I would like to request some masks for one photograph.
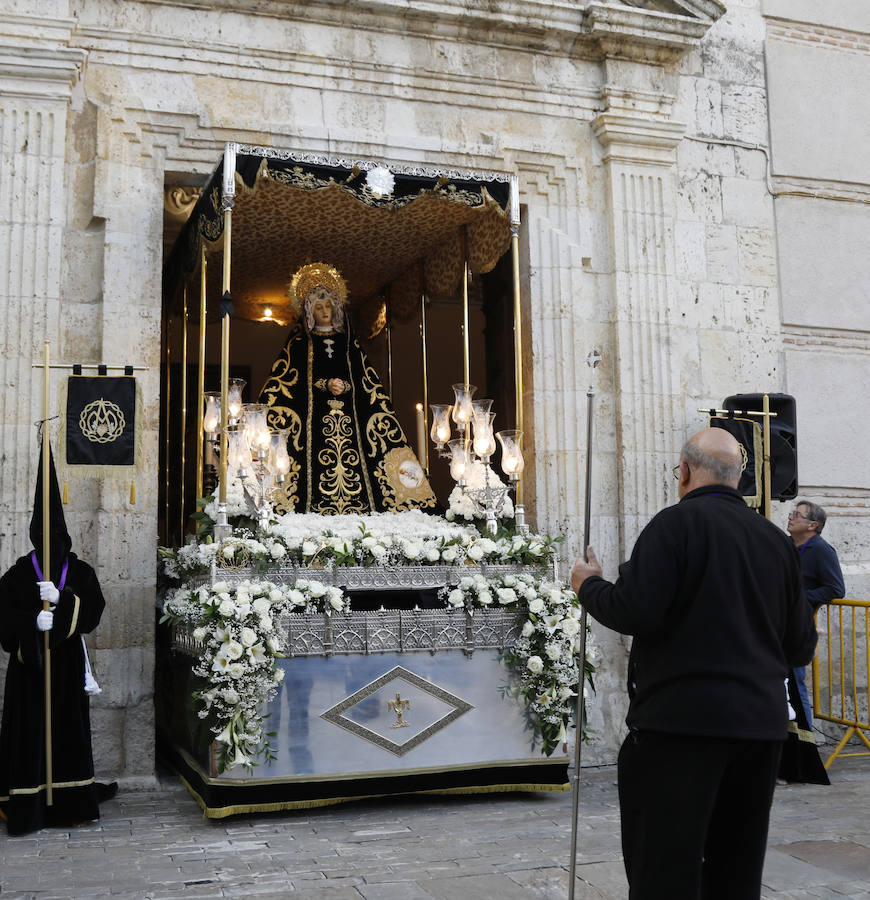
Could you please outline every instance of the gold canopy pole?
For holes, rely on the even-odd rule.
[[[221,398],[220,473],[217,521],[215,525],[215,538],[221,540],[229,536],[231,530],[227,521],[226,500],[227,496],[228,402],[230,325],[230,311],[222,306],[224,302],[229,300],[231,282],[232,214],[235,190],[235,162],[237,145],[229,141],[225,147],[223,175],[223,190],[222,205],[224,212],[223,261],[221,324]]]
[[[50,538],[51,531],[50,512],[50,450],[48,426],[50,411],[50,341],[45,339],[44,346],[42,455],[42,511],[43,521],[42,564],[43,580],[51,581]],[[51,708],[51,670],[50,631],[44,631],[44,686],[45,734],[46,802],[49,807],[53,805],[52,717]],[[49,611],[49,602],[43,599],[42,610]]]
[[[386,334],[388,365],[388,392],[392,403],[393,396],[393,366],[392,343],[392,327],[391,302],[391,296],[388,291],[386,306]]]
[[[510,189],[510,223],[513,278],[514,328],[515,403],[515,427],[518,431],[523,432],[523,376],[522,353],[522,319],[520,285],[519,250],[518,234],[520,222],[519,193],[517,176],[511,176]],[[525,530],[523,477],[521,473],[516,484],[515,507],[515,521],[518,529]]]
[[[184,511],[186,431],[187,401],[187,352],[188,330],[188,290],[186,282],[183,289],[182,353],[181,362],[182,369],[181,380],[181,412],[180,416],[181,428],[180,467],[180,507],[179,512],[180,520],[179,545],[184,543],[184,524],[185,520]]]
[[[462,292],[463,314],[463,373],[465,385],[470,385],[469,317],[469,294],[468,290],[469,278],[469,270],[467,256],[467,234],[464,230],[463,235],[463,279]]]
[[[423,415],[424,431],[424,440],[421,448],[424,458],[420,460],[427,475],[429,475],[429,458],[428,443],[425,438],[429,431],[428,412],[429,408],[428,401],[428,365],[426,308],[427,298],[425,292],[421,296],[421,324],[420,328],[421,338],[422,366]]]
[[[170,372],[171,350],[171,313],[167,311],[166,324],[166,349],[165,366],[166,378],[164,420],[164,456],[165,464],[164,487],[164,537],[167,544],[171,543],[169,525],[170,471],[171,467],[170,456],[170,407],[171,377]]]
[[[204,411],[203,407],[204,399],[205,348],[206,340],[206,258],[205,247],[201,247],[200,310],[199,352],[197,382],[197,410],[196,491],[196,499],[203,497],[204,442],[203,425]]]

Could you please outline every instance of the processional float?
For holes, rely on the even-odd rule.
[[[550,726],[547,757],[535,743],[524,702],[501,697],[510,677],[504,662],[520,637],[516,609],[490,608],[496,590],[512,592],[531,572],[554,581],[552,567],[468,557],[464,566],[447,563],[450,545],[439,563],[394,566],[335,564],[335,535],[303,543],[300,558],[258,574],[260,585],[253,587],[247,545],[234,534],[227,510],[229,476],[247,471],[253,519],[263,527],[269,518],[262,484],[280,480],[282,436],[255,431],[242,447],[239,392],[230,372],[230,313],[262,322],[282,317],[276,301],[291,273],[320,259],[341,270],[354,297],[371,300],[369,318],[390,321],[404,298],[419,320],[422,373],[416,416],[419,462],[429,471],[425,435],[449,458],[456,485],[495,536],[508,489],[515,489],[517,554],[546,551],[524,521],[522,341],[519,280],[519,196],[516,176],[380,164],[228,143],[221,165],[204,191],[166,269],[167,298],[186,314],[186,285],[199,275],[199,357],[197,375],[196,496],[205,492],[209,440],[217,445],[214,543],[201,551],[213,562],[189,577],[184,589],[215,592],[217,584],[230,600],[262,589],[262,579],[271,580],[274,596],[290,588],[299,596],[314,583],[335,601],[333,611],[282,618],[288,645],[280,664],[284,681],[268,712],[279,728],[272,764],[252,775],[216,753],[210,732],[186,714],[208,633],[175,620],[157,690],[164,758],[181,773],[208,815],[318,805],[378,793],[420,791],[567,790],[567,763],[558,726]],[[471,376],[469,283],[473,273],[487,272],[508,249],[512,252],[511,305],[513,316],[513,427],[494,433],[492,400],[474,401]],[[458,290],[461,297],[462,371],[451,403],[432,403],[431,298]],[[206,298],[221,297],[220,391],[205,392]],[[356,217],[366,235],[365,243],[343,240],[335,223]],[[256,230],[258,221],[279,217],[285,224],[273,248]],[[446,610],[440,597],[478,590],[481,602]],[[167,524],[172,494],[184,522],[183,485],[168,481],[164,499]],[[236,760],[247,755],[237,715],[220,735],[236,739]],[[245,282],[252,269],[272,273],[271,284],[257,295]],[[407,234],[425,235],[430,243],[408,260]],[[207,255],[223,253],[220,287],[208,270]],[[489,467],[499,444],[507,485]],[[363,608],[347,613],[340,592],[349,592]],[[387,331],[388,383],[392,383],[392,345]],[[257,202],[273,204],[258,220]],[[167,471],[174,466],[166,442]],[[168,402],[163,427],[170,429]]]

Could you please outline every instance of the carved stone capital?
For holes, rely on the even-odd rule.
[[[675,162],[675,151],[685,131],[685,124],[623,113],[603,112],[592,121],[593,132],[604,149],[604,160],[669,167]]]
[[[87,56],[84,50],[67,46],[75,20],[59,20],[36,16],[23,16],[12,15],[3,17],[3,35],[0,41],[0,95],[36,100],[68,100],[72,87],[77,81]]]

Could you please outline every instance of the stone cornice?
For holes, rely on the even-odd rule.
[[[603,54],[667,64],[696,45],[725,10],[720,0],[674,0],[686,14],[679,15],[595,0],[587,4],[565,0],[500,0],[486,4],[457,0],[375,0],[311,0],[303,4],[290,4],[283,0],[135,0],[125,5],[132,7],[170,6],[219,16],[229,13],[348,28],[400,33],[429,40],[454,39],[500,48],[594,56]],[[95,24],[83,16],[80,20],[81,29],[112,29],[108,23]]]
[[[632,7],[618,6],[600,2],[592,2],[586,7],[584,25],[589,38],[596,42],[602,54],[608,57],[624,58],[662,65],[670,64],[688,51],[696,47],[714,23],[716,19],[700,19]]]
[[[604,149],[604,160],[669,167],[675,162],[675,151],[685,131],[685,125],[681,123],[610,112],[603,112],[592,121],[593,132]]]

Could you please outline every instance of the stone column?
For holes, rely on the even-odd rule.
[[[677,296],[675,237],[676,199],[676,150],[686,126],[671,119],[678,78],[675,62],[705,34],[710,22],[615,9],[592,3],[588,21],[603,57],[602,110],[592,122],[592,131],[602,147],[610,228],[614,358],[609,366],[614,378],[621,555],[627,554],[641,528],[658,509],[675,499],[671,468],[677,461],[682,437],[677,427],[683,416],[675,331],[671,319]]]
[[[0,454],[5,471],[15,476],[3,479],[0,521],[0,571],[5,571],[17,557],[29,549],[28,527],[33,501],[38,452],[34,422],[42,416],[42,370],[31,367],[42,359],[43,340],[51,340],[53,358],[58,359],[62,338],[60,308],[62,248],[67,202],[65,175],[65,144],[69,103],[85,58],[85,52],[67,46],[75,20],[14,15],[0,22],[4,45],[0,54],[0,310]],[[56,407],[56,384],[51,399]]]

